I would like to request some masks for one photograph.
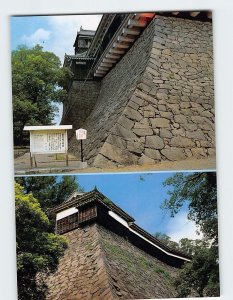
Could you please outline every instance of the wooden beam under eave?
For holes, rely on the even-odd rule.
[[[172,12],[172,16],[173,15],[177,16],[180,12]]]
[[[138,19],[140,20],[135,20],[131,19],[128,21],[128,25],[131,26],[139,27],[143,28],[146,27],[147,23],[146,21],[142,20]]]
[[[199,12],[190,12],[190,16],[192,17],[196,17],[201,13]]]
[[[124,28],[122,32],[124,33],[122,34],[136,35],[136,36],[140,34],[140,31],[138,30]]]
[[[106,58],[120,59],[120,55],[112,54],[108,53],[107,55],[106,53]]]
[[[109,70],[109,67],[106,67],[100,66],[99,65],[98,70],[107,71]]]
[[[118,61],[115,59],[103,58],[103,62],[110,63],[114,64],[115,63]]]
[[[113,42],[113,47],[116,48],[121,48],[125,49],[129,48],[129,44],[124,44],[119,42],[115,42],[114,44]]]
[[[101,62],[100,65],[100,66],[105,67],[112,67],[113,64]]]
[[[110,49],[109,53],[110,51],[110,53],[119,54],[123,54],[126,52],[124,50],[120,50],[115,48],[111,48],[113,49]]]
[[[130,38],[126,36],[118,36],[117,40],[120,42],[127,42],[131,43],[134,42],[135,39],[134,38]]]
[[[102,75],[106,74],[107,71],[102,71],[98,69],[94,72],[98,74],[104,74]]]
[[[105,75],[102,74],[94,73],[94,77],[103,77]]]

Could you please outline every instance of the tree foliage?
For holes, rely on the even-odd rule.
[[[167,235],[161,232],[156,232],[154,235],[155,237],[161,241],[166,245],[172,249],[177,249],[179,248],[179,244],[176,242],[171,240],[171,238]]]
[[[184,202],[188,202],[189,211],[188,216],[189,219],[194,221],[200,228],[205,237],[217,243],[218,224],[217,215],[217,197],[216,172],[201,172],[188,175],[185,175],[185,173],[178,173],[174,176],[167,179],[164,184],[166,186],[172,186],[172,190],[168,191],[168,195],[170,196],[169,200],[165,200],[162,207],[171,211],[171,216],[174,216],[180,209],[183,206]]]
[[[45,299],[46,285],[43,279],[46,276],[50,273],[55,271],[58,265],[59,259],[63,254],[67,246],[67,243],[64,237],[53,234],[51,231],[50,221],[46,215],[42,210],[38,201],[33,195],[32,193],[26,194],[23,188],[16,182],[15,187],[16,224],[17,258],[18,292],[20,300],[28,299],[32,300]]]
[[[32,176],[30,177],[17,177],[16,180],[23,188],[25,193],[27,194],[31,192],[38,200],[43,210],[47,210],[59,204],[65,200],[74,190],[83,191],[82,187],[77,183],[75,176],[64,176],[60,177],[54,176],[40,176],[36,177]]]
[[[216,172],[200,172],[190,174],[178,173],[164,181],[164,186],[170,186],[171,190],[168,191],[169,199],[164,201],[162,208],[170,210],[172,218],[181,208],[187,201],[189,210],[188,218],[197,224],[203,234],[203,240],[196,243],[192,242],[191,245],[188,239],[181,241],[179,247],[184,250],[186,247],[186,252],[192,253],[193,255],[192,261],[185,264],[176,282],[176,286],[178,291],[178,296],[185,297],[194,294],[198,296],[219,296],[219,278],[218,255],[218,232],[217,209],[217,197]]]
[[[43,51],[43,47],[37,45],[32,48],[28,48],[25,46],[21,46],[16,50],[12,52],[12,81],[13,103],[14,137],[15,145],[21,145],[27,140],[22,128],[26,125],[47,125],[51,124],[56,112],[56,107],[53,102],[64,102],[67,96],[66,87],[67,80],[73,76],[67,68],[62,68],[59,58],[52,52]]]
[[[208,247],[208,242],[204,241],[206,240],[198,239],[194,239],[194,240],[186,238],[183,238],[178,242],[173,241],[169,236],[165,234],[160,232],[156,232],[154,235],[155,237],[161,241],[166,245],[172,249],[176,249],[181,251],[189,255],[193,255],[199,251],[200,249]]]
[[[206,247],[198,245],[200,246],[196,249],[191,262],[190,263],[186,263],[184,267],[181,271],[179,277],[175,281],[175,285],[177,289],[179,297],[186,297],[190,295],[193,295],[201,297],[215,296],[219,296],[219,274],[218,255],[218,251],[217,247]]]

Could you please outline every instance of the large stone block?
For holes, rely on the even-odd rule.
[[[140,121],[142,122],[136,122],[134,125],[135,130],[137,128],[145,128],[143,129],[151,127],[150,126],[148,119],[149,118],[145,118]]]
[[[107,143],[108,141],[108,143],[116,146],[122,149],[125,149],[126,147],[126,141],[120,137],[116,135],[111,134],[111,136],[110,134],[106,140]]]
[[[150,157],[147,156],[143,154],[139,160],[138,159],[138,164],[141,165],[151,165],[155,164],[155,160],[150,158]]]
[[[154,135],[155,136],[147,136],[146,139],[145,145],[147,148],[158,149],[163,149],[164,147],[164,142],[162,138],[158,136]]]
[[[144,144],[139,142],[134,142],[128,141],[127,143],[127,147],[128,151],[133,153],[140,154],[141,154],[144,149]]]
[[[117,135],[122,138],[126,140],[136,140],[137,138],[135,134],[130,130],[129,130],[118,124],[116,124],[112,130],[111,133],[115,135]]]
[[[115,162],[110,160],[102,155],[100,154],[98,154],[95,159],[93,163],[94,168],[95,167],[104,168],[109,168],[107,167],[111,168],[115,166]]]
[[[190,139],[185,137],[179,136],[172,138],[170,142],[171,146],[174,147],[183,148],[194,147],[195,145],[195,143]]]
[[[149,103],[156,104],[158,103],[158,100],[154,97],[153,97],[138,89],[136,89],[135,94],[136,96],[149,102]]]
[[[203,148],[192,148],[191,150],[194,157],[197,158],[202,158],[207,156],[206,153]]]
[[[161,150],[161,154],[167,158],[169,160],[173,161],[182,160],[186,158],[186,156],[184,150],[185,149],[178,148],[172,147],[174,148],[170,148]]]
[[[156,160],[161,160],[161,155],[159,151],[154,149],[150,149],[146,148],[145,151],[145,155],[150,158]]]
[[[163,138],[171,138],[172,136],[172,135],[171,131],[163,128],[161,128],[160,131],[160,137]]]
[[[198,131],[193,131],[191,132],[187,131],[186,133],[186,137],[193,139],[204,140],[206,139],[204,133],[200,130],[196,130]]]
[[[124,115],[128,117],[128,118],[132,120],[139,121],[143,118],[141,114],[136,110],[130,107],[127,107],[124,111]]]
[[[165,118],[157,118],[153,119],[150,119],[151,123],[153,128],[170,128],[170,120],[169,120]]]
[[[140,136],[148,136],[153,135],[153,130],[150,128],[135,128],[131,130],[137,135]]]
[[[118,123],[122,126],[127,129],[132,129],[134,125],[134,121],[130,120],[130,119],[123,115],[124,116],[122,116],[118,119]]]
[[[175,115],[174,118],[175,122],[180,123],[187,123],[187,117],[185,115],[179,114],[180,115]]]
[[[133,155],[133,154],[126,150],[123,150],[117,147],[106,142],[105,142],[103,146],[100,151],[100,154],[112,161],[119,164],[124,165],[133,165],[137,163],[137,156]]]

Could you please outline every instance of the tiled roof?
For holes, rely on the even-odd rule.
[[[61,204],[51,210],[51,213],[58,213],[62,211],[66,210],[72,207],[78,208],[85,207],[93,203],[98,203],[103,206],[107,208],[111,212],[116,213],[116,218],[114,222],[116,221],[122,224],[132,233],[143,239],[143,243],[149,243],[155,246],[159,250],[157,251],[162,251],[165,256],[177,258],[177,259],[187,261],[191,259],[190,256],[176,249],[172,249],[162,242],[150,234],[134,223],[135,220],[118,206],[116,205],[110,200],[95,188],[95,189],[89,192],[81,193],[75,192],[65,201]],[[115,215],[112,215],[112,218],[115,218]]]
[[[51,213],[57,213],[62,211],[71,207],[75,207],[78,208],[88,204],[92,202],[98,202],[118,214],[125,220],[128,222],[132,222],[136,221],[119,207],[112,202],[105,196],[96,189],[92,190],[92,191],[77,195],[73,194],[73,197],[69,197],[69,201],[64,201],[63,203],[52,209],[51,208]]]
[[[78,34],[76,35],[83,35],[94,36],[95,35],[95,31],[91,30],[88,30],[82,29],[76,33]]]
[[[82,55],[69,55],[65,54],[65,59],[66,59],[70,60],[68,59],[77,60],[85,60],[83,61],[90,60],[94,60],[94,58],[90,57],[86,57]]]

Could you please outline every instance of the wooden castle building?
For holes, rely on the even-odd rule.
[[[48,289],[47,300],[70,300],[93,299],[100,300],[123,299],[162,298],[175,297],[175,291],[172,282],[179,269],[186,262],[191,260],[189,256],[177,250],[170,248],[135,224],[133,218],[112,202],[96,189],[90,192],[84,193],[75,192],[64,202],[51,211],[56,215],[56,232],[65,236],[68,241],[68,248],[59,263],[58,270],[47,279]]]

